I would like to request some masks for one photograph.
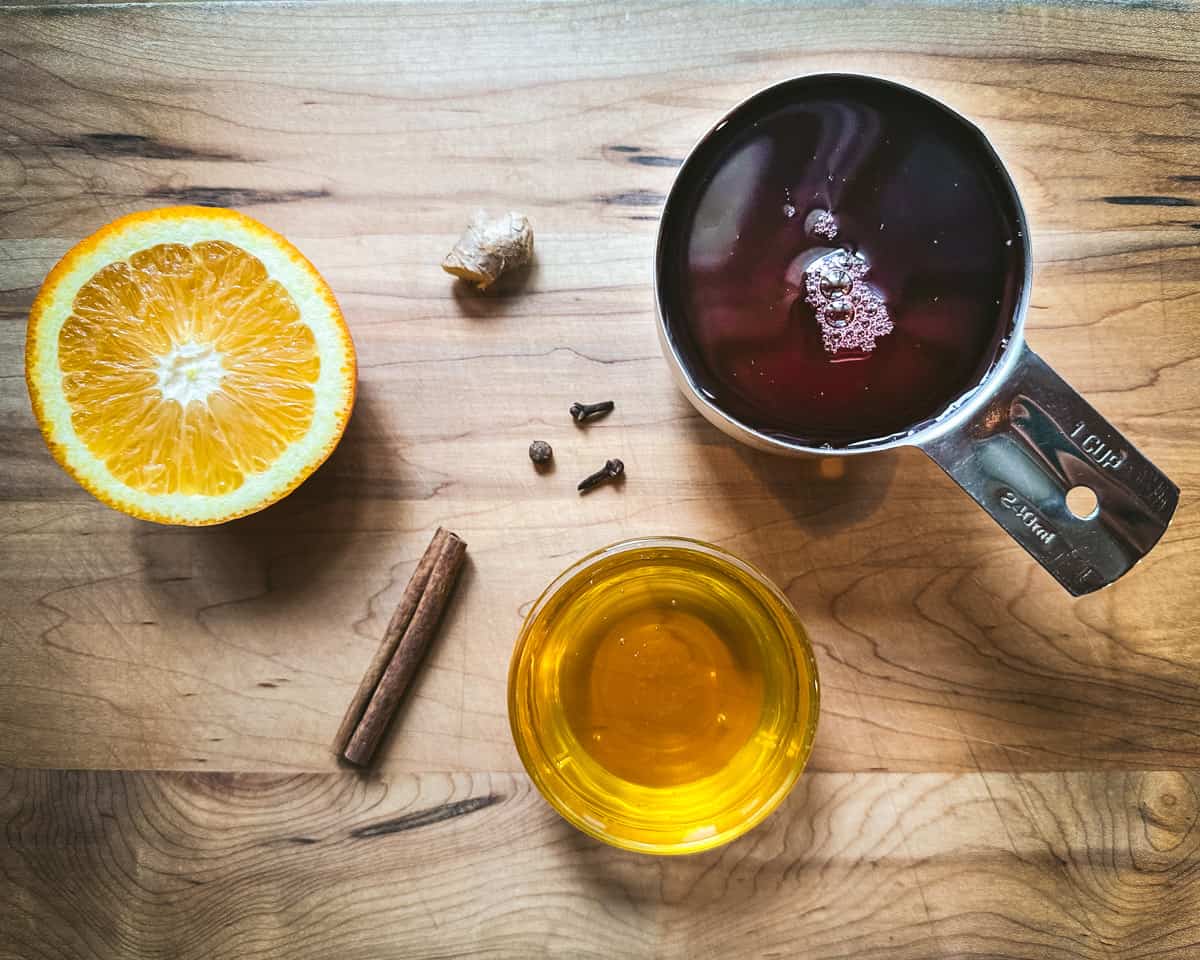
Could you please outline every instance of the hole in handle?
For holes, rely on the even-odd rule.
[[[1067,492],[1065,497],[1068,510],[1076,517],[1080,519],[1090,519],[1096,516],[1098,512],[1098,500],[1094,491],[1087,486],[1079,485],[1072,488]]]

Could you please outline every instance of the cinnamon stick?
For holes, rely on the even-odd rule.
[[[417,567],[386,630],[384,639],[344,718],[337,742],[340,755],[352,764],[363,766],[369,763],[388,724],[436,631],[465,557],[466,543],[455,534],[439,528]]]
[[[439,527],[418,563],[387,626],[381,643],[345,713],[334,742],[335,753],[341,755],[345,750],[407,627],[425,589],[435,562],[449,534],[444,528]]]

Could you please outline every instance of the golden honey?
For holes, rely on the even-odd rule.
[[[815,730],[818,701],[817,673],[808,639],[788,602],[758,571],[717,548],[694,541],[664,538],[628,541],[590,555],[560,576],[534,605],[519,638],[510,674],[509,709],[514,739],[531,778],[554,807],[575,826],[618,847],[657,853],[689,853],[727,842],[764,818],[785,796],[807,760]]]

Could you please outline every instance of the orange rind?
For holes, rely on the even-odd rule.
[[[221,523],[259,510],[289,494],[329,456],[342,436],[356,397],[356,364],[353,342],[332,291],[315,267],[285,238],[251,218],[229,209],[173,207],[132,214],[112,222],[71,249],[47,276],[29,314],[25,372],[34,412],[51,452],[67,472],[100,500],[130,515],[159,523],[198,525]]]

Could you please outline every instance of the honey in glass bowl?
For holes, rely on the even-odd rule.
[[[760,572],[717,547],[685,539],[653,538],[618,543],[582,559],[553,582],[531,610],[518,640],[509,678],[509,720],[522,761],[537,787],[565,819],[585,832],[623,849],[669,854],[695,852],[727,842],[760,822],[781,802],[801,772],[811,749],[818,711],[818,679],[811,646],[790,603]]]

